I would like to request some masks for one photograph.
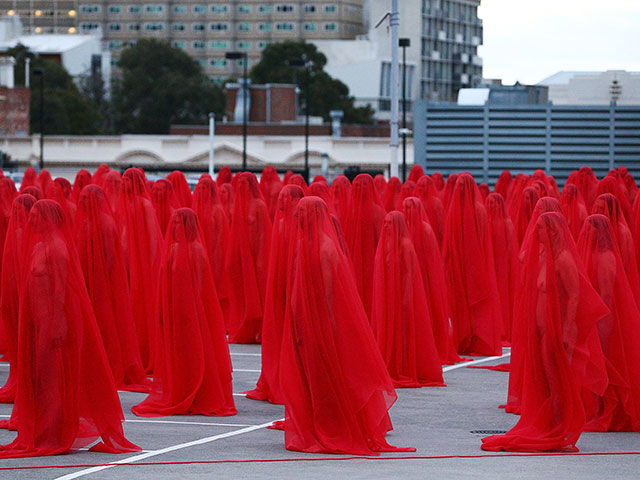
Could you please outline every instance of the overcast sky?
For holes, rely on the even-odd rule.
[[[484,63],[483,72],[484,78],[501,78],[506,85],[518,81],[531,85],[561,70],[576,70],[587,71],[616,70],[640,71],[640,0],[482,0],[478,15],[483,19],[484,33],[484,44],[479,51]]]

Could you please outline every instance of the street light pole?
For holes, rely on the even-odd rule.
[[[232,52],[225,52],[225,58],[231,60],[236,60],[243,59],[243,136],[243,149],[242,166],[244,172],[247,168],[247,134],[248,112],[247,106],[250,94],[248,86],[248,56],[247,52],[232,51]]]
[[[402,138],[403,142],[402,155],[402,168],[403,182],[405,182],[407,178],[406,151],[407,122],[406,119],[406,85],[407,81],[406,76],[406,48],[410,46],[410,38],[399,38],[399,45],[402,49],[403,53],[402,84],[402,105],[403,121]]]
[[[304,166],[305,180],[308,185],[310,176],[309,161],[309,131],[310,109],[310,67],[313,63],[309,60],[307,60],[306,54],[303,54],[301,58],[289,60],[288,65],[296,67],[305,67],[306,76],[305,83],[305,147]]]
[[[39,120],[40,128],[40,149],[39,168],[41,172],[44,167],[44,68],[36,68],[33,70],[33,74],[40,77],[40,116]]]

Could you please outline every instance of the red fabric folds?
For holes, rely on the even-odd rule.
[[[560,213],[543,213],[524,239],[525,256],[515,313],[526,327],[520,333],[524,338],[517,344],[524,359],[522,366],[521,416],[519,422],[506,434],[483,438],[482,449],[493,451],[549,451],[562,450],[576,451],[575,445],[584,428],[586,419],[581,397],[581,390],[586,389],[601,395],[607,386],[607,375],[598,336],[598,322],[608,314],[607,308],[589,282],[566,222]]]
[[[88,445],[101,436],[103,442],[91,448],[116,453],[139,451],[138,447],[125,439],[122,428],[123,414],[87,292],[75,248],[59,205],[53,200],[41,200],[32,207],[24,240],[23,273],[21,280],[22,299],[20,308],[18,360],[18,382],[15,406],[18,436],[12,443],[0,448],[0,458],[52,455],[64,453]]]
[[[469,173],[463,173],[458,177],[451,199],[445,225],[443,256],[452,312],[452,318],[458,353],[473,355],[500,355],[503,323],[497,285],[491,236],[486,209],[474,180]]]
[[[411,181],[415,183],[417,183],[422,176],[424,175],[424,171],[421,165],[416,164],[411,168],[407,181]]]
[[[402,213],[396,211],[386,214],[376,254],[374,268],[374,297],[371,320],[371,326],[386,365],[395,387],[444,386],[439,354],[435,344],[428,305],[417,256],[407,229]]]
[[[103,191],[98,185],[87,185],[79,196],[77,218],[74,228],[74,236],[77,250],[87,289],[114,379],[118,388],[123,390],[149,392],[149,384],[142,365],[135,329],[125,267],[120,244],[120,233]]]
[[[540,196],[534,187],[528,187],[523,190],[517,213],[515,217],[514,224],[519,244],[521,246],[532,215],[533,211]]]
[[[609,384],[603,395],[599,396],[589,391],[584,392],[584,400],[588,421],[586,431],[640,431],[640,372],[637,368],[640,364],[640,347],[635,336],[640,330],[640,314],[627,279],[609,218],[596,214],[587,218],[578,242],[577,248],[584,262],[587,274],[592,284],[611,312],[598,322],[598,330],[601,344],[606,360]]]
[[[506,200],[508,196],[510,185],[513,179],[510,171],[506,169],[501,173],[496,183],[494,188],[494,192],[499,194]]]
[[[271,233],[272,226],[266,204],[262,198],[255,175],[243,172],[239,177],[235,194],[233,218],[229,239],[229,247],[225,265],[226,274],[229,282],[230,309],[228,321],[229,343],[260,343],[261,339],[263,313]]]
[[[338,175],[333,181],[330,188],[333,201],[337,216],[342,225],[346,224],[349,209],[351,193],[351,183],[347,177],[343,175]]]
[[[384,191],[382,195],[382,202],[386,212],[389,212],[395,210],[398,203],[398,200],[402,186],[402,184],[398,177],[390,177],[385,186]]]
[[[568,223],[571,232],[576,242],[580,232],[584,221],[588,215],[587,209],[581,194],[576,186],[572,184],[567,184],[564,188],[561,195],[560,200],[563,215],[564,215]]]
[[[24,189],[33,186],[37,186],[37,173],[33,167],[27,167],[25,171],[20,187],[20,193],[24,193]]]
[[[80,194],[85,186],[91,183],[92,179],[90,172],[84,169],[82,169],[77,172],[73,185],[73,189],[72,194],[74,200],[77,204]]]
[[[190,208],[192,201],[192,192],[184,175],[180,170],[175,170],[168,175],[167,179],[173,186],[174,197],[178,207],[185,207]]]
[[[173,213],[180,206],[174,195],[173,185],[167,179],[160,179],[153,183],[151,190],[151,198],[161,231],[163,235],[166,233],[167,227]]]
[[[300,200],[295,214],[296,228],[293,247],[294,256],[288,270],[289,286],[281,354],[280,379],[285,405],[285,445],[287,449],[299,451],[375,455],[379,452],[400,450],[385,443],[385,433],[393,428],[387,412],[397,397],[372,333],[362,304],[356,300],[358,296],[348,259],[342,252],[333,222],[323,201],[316,197],[306,197]]]
[[[131,408],[134,414],[145,417],[166,416],[178,414],[224,416],[237,414],[232,395],[231,363],[225,336],[223,316],[218,301],[209,262],[199,229],[196,215],[190,208],[180,208],[173,214],[165,239],[161,263],[160,282],[161,319],[158,323],[158,344],[155,375],[151,394],[141,403]]]
[[[282,188],[282,183],[276,170],[274,167],[269,165],[263,169],[260,181],[260,189],[266,204],[268,208],[271,220],[274,220],[278,198],[280,191]]]
[[[413,195],[421,200],[423,206],[429,219],[429,222],[437,238],[439,247],[442,248],[442,243],[444,228],[445,211],[444,206],[437,190],[435,183],[431,177],[425,175],[420,178],[415,187]]]
[[[218,187],[220,187],[224,184],[226,183],[230,183],[232,178],[232,174],[230,169],[228,166],[224,166],[220,168],[216,177],[216,182]]]

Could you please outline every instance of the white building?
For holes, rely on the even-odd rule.
[[[640,105],[640,72],[629,72],[622,70],[614,70],[602,72],[589,72],[561,71],[541,81],[537,85],[548,86],[549,100],[556,105],[606,105],[615,100],[619,105]]]

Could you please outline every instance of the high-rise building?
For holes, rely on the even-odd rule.
[[[0,0],[0,15],[18,16],[22,22],[23,32],[26,34],[73,34],[78,33],[78,0]]]

